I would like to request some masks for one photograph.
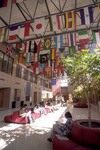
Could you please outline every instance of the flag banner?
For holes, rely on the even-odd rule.
[[[40,63],[42,64],[43,63],[47,63],[48,61],[48,53],[44,53],[46,54],[40,54]]]
[[[30,22],[27,22],[24,24],[25,28],[24,33],[24,37],[31,35],[30,34]]]
[[[51,38],[45,38],[44,41],[44,50],[49,50],[51,47]]]
[[[7,39],[12,40],[16,40],[17,39],[18,29],[18,25],[16,25],[9,28],[9,37],[8,35],[9,38]]]
[[[33,53],[32,52],[28,52],[26,55],[26,62],[31,63],[29,62],[33,62]]]
[[[85,44],[89,42],[90,40],[89,36],[86,30],[82,31],[79,31],[78,33],[79,37],[79,41],[81,44]]]
[[[39,74],[39,62],[35,62],[33,66],[33,73],[35,74]]]
[[[15,3],[20,3],[24,1],[22,0],[13,0],[13,3],[17,4]]]
[[[7,40],[7,36],[8,32],[7,34],[7,29],[5,28],[0,28],[0,42],[6,41]]]
[[[25,28],[25,24],[23,23],[21,23],[18,27],[18,34],[19,38],[23,39],[24,37]]]
[[[66,26],[66,28],[75,28],[76,24],[76,15],[75,11],[68,11],[70,12],[66,12],[65,15],[65,19],[66,21],[65,20]]]
[[[55,36],[54,39],[54,48],[62,48],[63,46],[63,35],[59,35],[61,36]]]
[[[89,24],[93,23],[94,19],[93,14],[93,7],[91,5],[90,7],[86,7],[79,10],[80,12],[81,24],[91,25]]]
[[[69,47],[69,54],[70,56],[74,56],[74,55],[76,52],[76,46],[71,46],[73,47]]]
[[[55,85],[56,85],[56,79],[51,79],[52,86]]]
[[[61,48],[59,48],[59,57],[62,58],[66,55],[64,55],[65,48],[63,47]]]
[[[34,54],[37,53],[39,54],[41,46],[41,40],[35,40],[34,43],[34,47],[33,52]]]
[[[55,60],[56,58],[56,48],[52,48],[50,51],[50,56],[51,60]]]
[[[18,63],[24,64],[23,63],[24,61],[23,57],[23,53],[19,53],[18,58]]]
[[[71,33],[67,35],[68,37],[68,46],[75,46],[76,44],[76,33]]]
[[[8,0],[0,0],[0,8],[5,7],[7,7],[8,3]]]
[[[8,45],[7,44],[6,54],[7,56],[11,56],[12,54],[13,48],[12,44]]]
[[[35,19],[34,22],[33,27],[34,25],[34,34],[40,34],[44,33],[45,27],[45,19],[43,18],[39,18],[41,19]]]
[[[96,43],[100,43],[100,31],[92,31],[93,42],[94,41]]]
[[[52,15],[54,16],[51,16],[52,20],[53,31],[59,31],[57,30],[61,29],[61,24],[60,23],[61,19],[60,21],[60,16],[56,15]]]

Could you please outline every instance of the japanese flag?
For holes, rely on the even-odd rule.
[[[34,32],[35,34],[39,34],[43,33],[45,29],[44,28],[45,22],[44,18],[39,18],[41,19],[36,19],[34,22]]]

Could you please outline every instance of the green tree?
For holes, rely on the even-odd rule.
[[[85,95],[88,105],[88,116],[89,126],[91,126],[91,111],[89,95],[93,92],[91,91],[95,91],[95,88],[100,87],[100,56],[98,55],[93,54],[89,54],[88,51],[85,50],[80,53],[81,54],[76,54],[72,57],[67,57],[66,59],[62,59],[62,61],[65,71],[66,72],[68,77],[69,77],[69,80],[70,84],[74,86],[75,88],[80,87],[84,90]]]

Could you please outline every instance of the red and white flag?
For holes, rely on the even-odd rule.
[[[61,29],[61,25],[60,20],[61,22],[60,17],[61,16],[55,15],[51,17],[52,19],[52,21],[53,31],[57,31],[57,30]]]
[[[10,45],[8,45],[6,50],[6,54],[7,56],[11,56],[12,54],[13,48],[12,44]]]
[[[40,34],[44,32],[45,28],[45,19],[43,18],[39,18],[41,19],[36,19],[34,22],[33,27],[34,25],[34,33],[36,34]]]

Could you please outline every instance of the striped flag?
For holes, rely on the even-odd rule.
[[[63,46],[63,35],[59,35],[61,36],[55,36],[54,39],[54,48],[62,48]]]
[[[50,56],[51,60],[55,60],[56,58],[56,48],[52,48],[50,51]]]
[[[92,31],[93,42],[94,41],[96,43],[100,43],[100,31]]]
[[[67,35],[68,37],[68,46],[75,46],[76,44],[76,33],[71,33]]]
[[[1,28],[0,31],[0,42],[6,41],[7,39],[7,29],[5,28]]]
[[[65,14],[66,28],[75,28],[76,22],[76,15],[75,11],[68,11],[70,12],[66,12]]]
[[[17,39],[18,29],[18,25],[16,25],[9,28],[9,35],[8,39],[11,40],[16,40]]]
[[[31,35],[30,34],[30,22],[27,22],[24,24],[25,28],[24,33],[24,37]]]
[[[24,53],[19,53],[18,58],[18,63],[19,63],[23,64],[24,60],[23,57],[24,59],[23,54]]]
[[[33,73],[35,74],[39,74],[39,62],[35,62],[33,66]]]
[[[5,7],[7,7],[8,1],[9,0],[0,0],[0,8]]]
[[[81,44],[85,44],[89,42],[90,41],[89,36],[86,30],[82,31],[79,31],[78,33],[79,37],[79,41]]]
[[[56,15],[54,15],[50,18],[52,18],[52,21],[53,31],[59,31],[57,30],[61,29],[60,16]]]
[[[93,7],[91,5],[90,7],[86,7],[81,9],[80,10],[81,24],[84,24],[88,25],[92,23],[93,23],[94,20],[93,15]]]

